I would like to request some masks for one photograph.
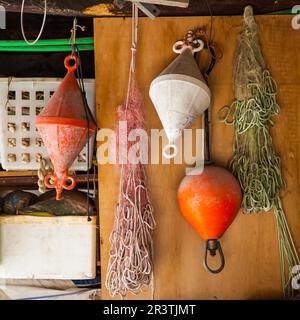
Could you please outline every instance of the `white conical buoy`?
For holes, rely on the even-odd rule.
[[[161,121],[167,137],[170,143],[163,148],[163,155],[167,158],[172,158],[176,156],[177,152],[177,147],[175,143],[178,138],[184,129],[190,126],[195,119],[209,107],[211,100],[211,93],[192,54],[196,51],[203,50],[204,44],[201,40],[198,40],[200,46],[195,49],[189,46],[183,46],[179,52],[176,48],[176,43],[172,49],[180,54],[159,76],[152,81],[150,88],[149,94]],[[172,153],[169,151],[173,149]]]

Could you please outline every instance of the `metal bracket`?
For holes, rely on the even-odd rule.
[[[124,6],[125,1],[130,1],[136,4],[137,8],[139,9],[147,16],[151,19],[155,19],[160,13],[160,11],[158,7],[152,4],[148,3],[144,3],[137,0],[114,0],[114,4],[117,8],[122,9]]]

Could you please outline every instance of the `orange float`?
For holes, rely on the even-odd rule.
[[[242,199],[242,192],[239,184],[237,180],[230,172],[223,168],[214,165],[210,165],[205,167],[202,173],[198,174],[196,171],[193,176],[193,172],[183,178],[178,191],[178,202],[180,210],[184,217],[204,240],[206,240],[204,259],[204,265],[207,271],[214,273],[220,272],[224,268],[225,260],[219,240],[233,221],[239,211]],[[221,266],[217,269],[213,269],[208,266],[207,255],[208,250],[211,256],[215,256],[218,250],[221,260]]]
[[[65,77],[45,108],[36,119],[36,126],[44,143],[54,167],[54,174],[45,176],[45,183],[47,187],[56,189],[56,199],[60,200],[63,189],[70,190],[76,186],[76,182],[74,178],[68,175],[68,169],[72,164],[77,156],[85,145],[88,139],[95,132],[96,126],[91,120],[88,107],[85,103],[83,95],[76,78],[74,72],[80,63],[77,57],[73,55],[70,55],[65,58],[64,65],[68,71]],[[74,64],[70,65],[72,59]]]

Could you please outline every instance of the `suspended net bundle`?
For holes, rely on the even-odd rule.
[[[118,137],[120,121],[126,121],[127,125],[127,135],[120,135],[121,139],[117,139],[117,158],[121,170],[119,200],[116,208],[115,223],[110,237],[111,247],[106,283],[108,289],[111,296],[119,295],[123,298],[128,293],[138,294],[142,290],[143,286],[151,283],[153,271],[153,242],[152,237],[155,224],[153,213],[153,208],[150,201],[147,186],[147,179],[144,166],[139,162],[135,164],[129,163],[128,154],[128,150],[134,150],[134,142],[128,142],[128,135],[132,129],[141,129],[145,128],[144,116],[142,110],[142,100],[136,84],[135,78],[133,76],[130,81],[129,91],[127,101],[118,108],[118,123],[116,131]],[[134,153],[141,155],[141,149],[136,148]],[[126,154],[118,154],[121,149],[126,150]]]
[[[244,28],[239,37],[235,60],[234,73],[234,79],[235,99],[230,106],[226,106],[220,110],[220,117],[225,123],[234,125],[235,131],[235,137],[233,158],[230,163],[230,168],[234,175],[238,178],[244,193],[242,207],[245,213],[267,212],[273,210],[276,220],[278,231],[278,239],[280,256],[281,276],[284,297],[291,299],[299,295],[299,291],[293,290],[292,285],[292,278],[295,276],[292,271],[293,267],[300,264],[299,258],[289,228],[282,205],[280,197],[280,191],[285,185],[281,170],[281,159],[275,152],[270,133],[270,127],[274,125],[272,117],[279,114],[280,108],[276,100],[276,85],[265,65],[259,43],[257,26],[253,16],[252,7],[246,6],[244,13]]]

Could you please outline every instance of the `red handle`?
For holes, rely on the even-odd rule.
[[[74,178],[70,176],[65,176],[63,180],[63,181],[62,185],[64,189],[69,190],[73,190],[71,189],[75,188],[76,184],[76,182]],[[69,184],[67,184],[68,181],[72,182]]]
[[[61,183],[59,183],[58,177],[55,175],[49,174],[51,175],[47,175],[44,179],[44,182],[47,187],[48,188],[52,189],[54,188],[58,188],[60,187],[67,190],[71,190],[76,186],[76,182],[74,178],[70,176],[64,176]],[[49,181],[53,180],[52,181],[52,182]],[[70,182],[72,183],[67,183]]]
[[[67,72],[74,72],[76,70],[80,63],[78,58],[76,56],[72,55],[68,55],[64,60],[64,64],[65,68],[69,71]],[[69,63],[72,59],[74,61],[74,65],[70,65]]]
[[[46,187],[52,189],[56,187],[57,183],[57,177],[53,175],[48,175],[44,178],[44,182],[46,186]],[[52,180],[52,183],[49,182]]]

